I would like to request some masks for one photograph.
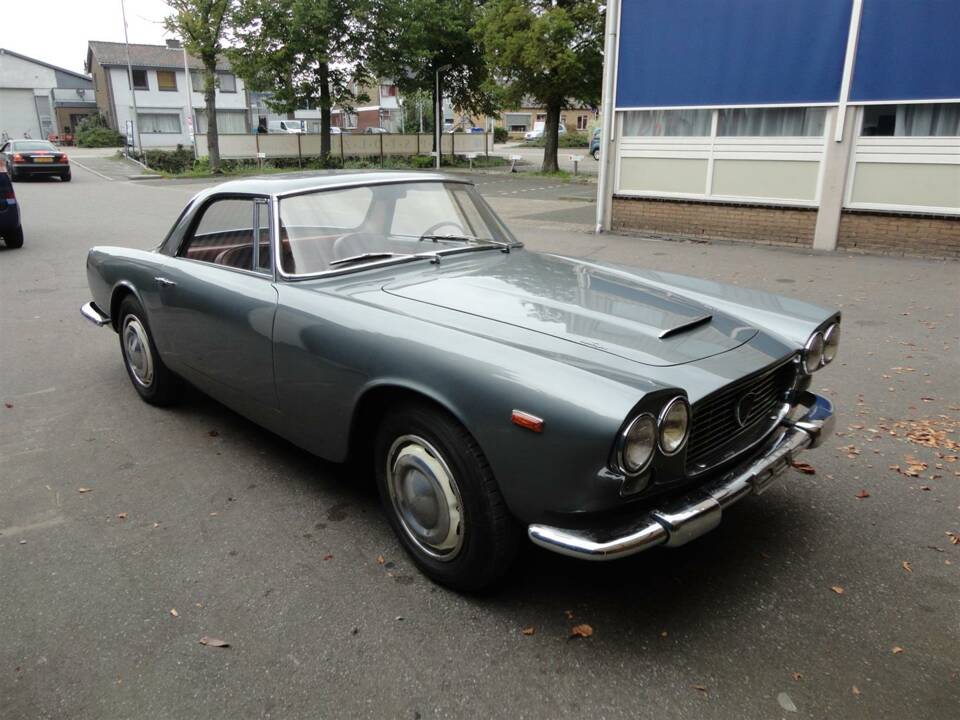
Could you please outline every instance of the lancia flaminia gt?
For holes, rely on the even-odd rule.
[[[191,200],[159,247],[151,251],[102,246],[89,250],[87,270],[92,300],[81,309],[87,319],[118,332],[124,366],[134,388],[147,403],[167,406],[186,382],[323,459],[358,462],[374,474],[387,518],[415,563],[436,582],[467,591],[491,584],[509,568],[523,534],[549,550],[585,559],[612,560],[660,545],[679,546],[716,527],[726,506],[765,489],[804,449],[818,446],[833,429],[833,405],[809,390],[813,374],[837,356],[840,313],[788,298],[695,278],[531,252],[519,243],[468,181],[434,174],[376,173],[241,179],[203,191]]]

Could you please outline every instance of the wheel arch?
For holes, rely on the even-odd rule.
[[[119,332],[118,321],[119,323],[119,309],[121,304],[126,297],[131,296],[135,297],[139,303],[143,306],[142,300],[133,285],[127,281],[120,281],[114,287],[111,294],[109,310],[109,314],[111,321],[111,325],[116,332]]]

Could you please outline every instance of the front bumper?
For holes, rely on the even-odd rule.
[[[807,410],[799,420],[783,420],[773,435],[766,441],[761,454],[687,494],[620,525],[575,529],[567,529],[538,524],[529,525],[528,534],[533,542],[547,549],[574,557],[592,560],[610,560],[628,556],[658,545],[680,546],[711,530],[719,524],[723,509],[752,493],[760,493],[790,465],[795,455],[805,449],[816,447],[832,434],[835,421],[832,404],[824,397],[804,391],[798,404]]]
[[[100,310],[93,302],[88,302],[81,306],[80,312],[83,317],[98,327],[103,327],[111,322],[111,318]]]

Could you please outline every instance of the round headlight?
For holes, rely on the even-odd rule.
[[[652,457],[656,443],[656,424],[654,418],[646,413],[636,417],[627,427],[622,435],[619,456],[619,463],[622,470],[628,474],[637,474],[647,467]]]
[[[687,401],[682,397],[678,397],[671,400],[661,413],[659,423],[659,441],[662,452],[667,455],[673,455],[681,449],[686,440],[689,421],[689,411]]]
[[[826,330],[824,335],[823,362],[825,364],[832,362],[836,356],[839,348],[840,332],[840,323],[835,323]]]
[[[803,359],[804,369],[807,374],[811,374],[820,368],[823,360],[824,342],[824,336],[819,332],[815,332],[809,339],[805,345]]]

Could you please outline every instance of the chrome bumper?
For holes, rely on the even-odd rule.
[[[80,311],[82,316],[92,323],[100,327],[108,324],[111,322],[110,317],[106,315],[92,302],[88,302],[81,307]]]
[[[619,526],[581,529],[567,529],[538,524],[529,525],[528,534],[533,542],[547,549],[574,557],[592,560],[610,560],[628,556],[658,545],[680,546],[711,530],[719,524],[723,509],[752,493],[760,493],[791,464],[794,455],[807,448],[817,447],[832,434],[835,421],[832,404],[823,397],[804,391],[798,404],[807,410],[797,421],[783,420],[772,437],[767,441],[762,455],[739,466],[678,499],[669,500],[663,505]]]

